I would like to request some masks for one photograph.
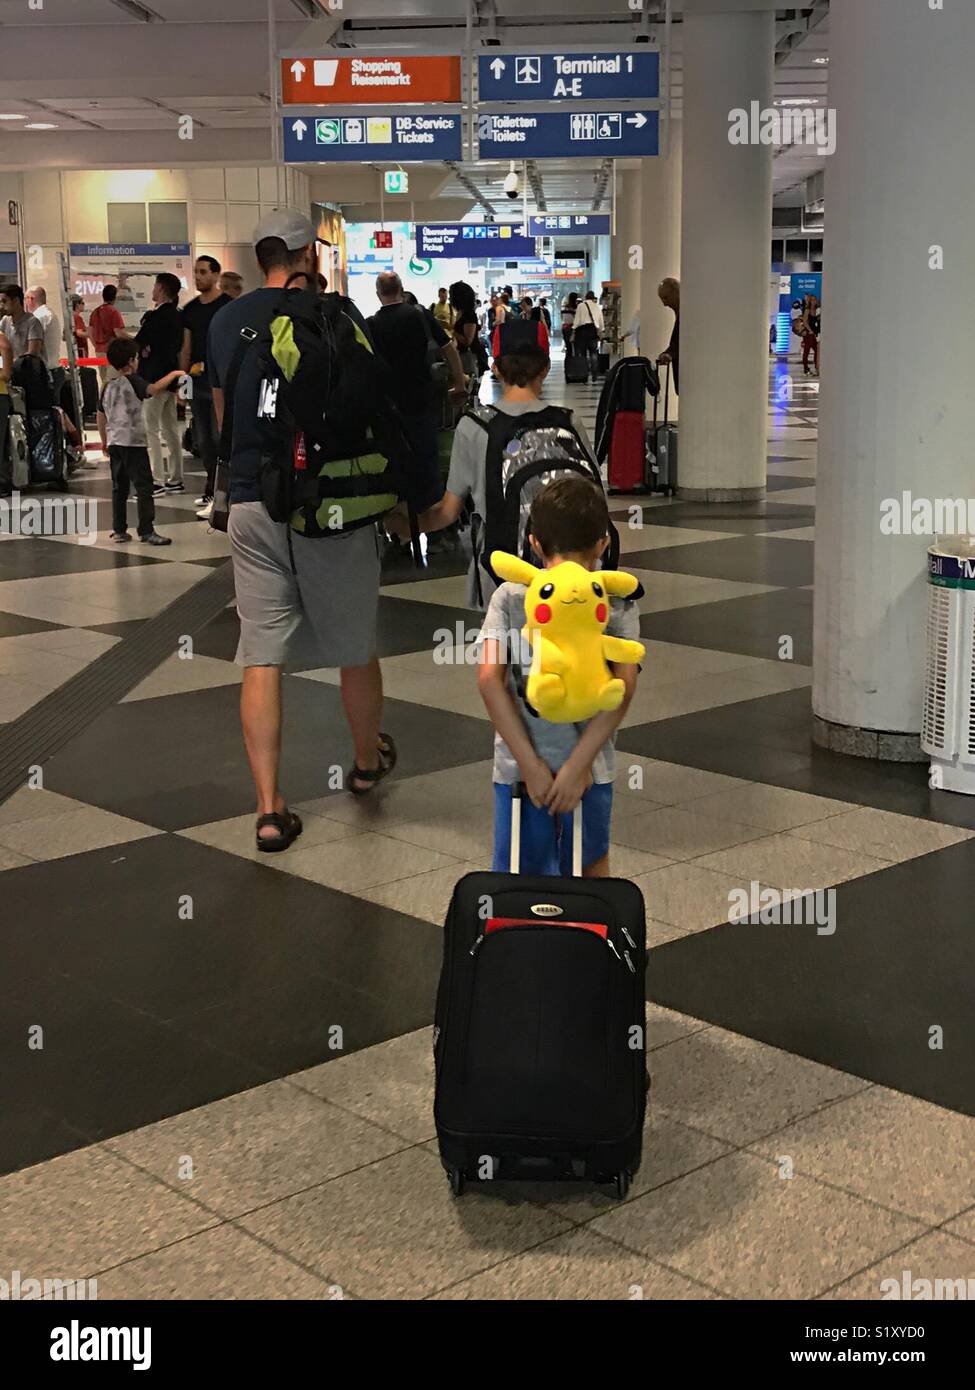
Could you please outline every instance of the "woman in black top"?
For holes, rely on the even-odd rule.
[[[469,376],[477,373],[476,344],[478,323],[475,292],[472,286],[465,281],[453,282],[449,288],[449,302],[455,314],[452,332],[465,375]]]

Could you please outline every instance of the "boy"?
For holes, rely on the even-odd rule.
[[[561,818],[581,810],[583,821],[583,876],[608,877],[612,786],[615,770],[615,734],[635,691],[639,667],[630,664],[610,667],[627,687],[622,706],[579,724],[556,724],[540,719],[527,705],[524,694],[530,660],[520,634],[526,620],[524,586],[505,582],[492,595],[480,638],[479,690],[496,731],[494,758],[495,822],[494,872],[507,872],[509,866],[512,784],[523,782],[528,800],[522,804],[521,867],[523,874],[571,876],[571,834],[562,827]],[[578,475],[559,478],[536,496],[531,511],[531,546],[547,570],[569,559],[594,572],[608,545],[609,515],[604,495],[595,485]],[[632,600],[612,600],[607,634],[639,639],[638,589]]]
[[[537,323],[509,319],[495,330],[495,359],[492,370],[503,386],[502,399],[497,402],[497,410],[512,416],[530,414],[545,409],[540,399],[544,383],[552,364],[548,350],[539,344]],[[487,512],[486,473],[488,438],[486,429],[465,414],[456,427],[446,490],[440,501],[419,516],[418,522],[421,532],[435,532],[453,524],[469,501],[473,515],[481,519],[480,532]],[[491,580],[480,564],[477,543],[470,571],[468,600],[472,607],[483,607],[492,591]],[[566,423],[576,432],[589,458],[593,459],[593,450],[581,420],[566,409]],[[387,527],[405,540],[409,539],[408,525],[394,514],[386,519]]]
[[[162,393],[184,375],[179,369],[172,371],[150,384],[136,374],[136,365],[140,352],[139,344],[133,339],[117,338],[108,344],[106,352],[109,365],[117,374],[103,388],[97,419],[103,449],[109,456],[112,476],[113,542],[122,543],[130,541],[126,518],[126,507],[131,481],[138,499],[138,531],[141,542],[155,546],[169,545],[172,541],[156,532],[153,484],[142,404],[146,398]]]

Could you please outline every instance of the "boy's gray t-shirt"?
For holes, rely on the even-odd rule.
[[[575,748],[587,723],[557,724],[541,719],[529,710],[523,694],[528,668],[514,670],[512,663],[520,653],[520,647],[511,637],[517,638],[526,622],[525,586],[507,582],[496,588],[490,600],[479,640],[493,639],[499,641],[508,661],[507,684],[535,750],[553,772],[558,771]],[[606,633],[610,635],[633,640],[640,639],[640,619],[638,601],[613,598]],[[501,736],[495,734],[493,779],[495,783],[513,784],[521,779],[521,773],[514,758]],[[615,737],[602,746],[592,765],[593,782],[597,784],[612,783],[615,776]],[[526,664],[530,659],[530,650],[525,650]]]
[[[486,475],[487,431],[479,424],[465,414],[456,427],[447,484],[447,490],[462,498],[469,498],[473,512],[483,521],[486,514]],[[486,606],[494,589],[491,578],[481,566],[480,575],[476,575],[479,558],[475,553],[468,578],[468,601],[471,607]],[[547,408],[549,403],[540,399],[529,401],[506,401],[502,399],[495,403],[498,410],[508,415],[517,416],[538,412]],[[595,457],[590,440],[581,419],[573,413],[572,424],[590,458]],[[476,577],[480,578],[481,600],[477,592]]]

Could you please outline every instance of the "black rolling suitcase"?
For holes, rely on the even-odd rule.
[[[623,1198],[640,1163],[647,1084],[645,1057],[645,914],[641,890],[626,880],[518,876],[521,796],[517,789],[512,801],[512,871],[508,874],[479,872],[466,875],[456,885],[445,925],[443,963],[436,1005],[434,1040],[436,1075],[435,1119],[442,1161],[457,1196],[467,1180],[494,1178],[581,1179],[615,1183],[617,1195]],[[581,873],[581,817],[573,815],[573,871]]]
[[[99,381],[96,367],[79,367],[79,376],[83,401],[83,410],[86,421],[94,421],[98,410],[100,394]]]
[[[587,383],[589,378],[589,359],[586,353],[573,353],[566,355],[564,361],[564,373],[566,383]]]
[[[677,487],[678,477],[678,426],[669,422],[670,367],[667,363],[664,396],[664,418],[662,423],[658,423],[657,415],[658,397],[654,397],[653,423],[647,429],[647,485],[652,492],[663,492],[673,497]]]

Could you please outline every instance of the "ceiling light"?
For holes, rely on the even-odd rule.
[[[10,121],[25,120],[27,119],[26,114],[0,114],[0,121]]]
[[[819,65],[827,65],[830,60],[828,56],[820,56],[813,59],[814,64]]]
[[[58,128],[55,123],[37,122],[29,122],[25,125],[24,129],[41,130],[50,130]]]

